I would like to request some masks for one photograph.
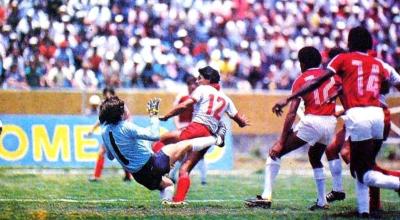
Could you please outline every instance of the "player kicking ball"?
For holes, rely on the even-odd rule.
[[[168,173],[172,165],[183,157],[188,151],[200,151],[212,145],[220,145],[223,141],[226,129],[223,125],[219,127],[216,136],[211,136],[182,141],[175,144],[166,145],[162,150],[154,154],[147,145],[146,141],[154,141],[159,139],[159,120],[157,116],[159,109],[159,99],[153,99],[148,102],[148,109],[150,116],[151,125],[147,128],[140,127],[126,120],[129,116],[129,111],[122,100],[115,96],[106,99],[100,106],[99,120],[102,126],[102,136],[105,146],[107,155],[110,160],[116,159],[122,165],[125,170],[130,171],[136,181],[150,190],[159,190],[162,201],[166,202],[171,201],[174,193],[174,185],[172,180],[163,175]]]
[[[325,178],[321,159],[326,147],[330,142],[334,134],[336,125],[335,108],[335,102],[325,102],[336,89],[336,82],[333,77],[323,84],[313,93],[308,94],[301,97],[304,101],[305,109],[305,114],[293,131],[292,128],[301,99],[297,98],[291,102],[290,109],[286,117],[282,133],[278,142],[272,148],[266,161],[264,189],[263,193],[255,198],[246,200],[245,204],[250,207],[257,207],[270,208],[272,201],[272,190],[274,181],[280,169],[280,158],[290,152],[307,144],[311,146],[308,153],[310,162],[313,169],[314,177],[317,189],[317,201],[309,209],[311,210],[324,209],[328,208],[327,202],[325,198]],[[323,71],[320,67],[322,58],[318,50],[313,47],[304,47],[299,51],[298,56],[302,73],[293,84],[292,93],[294,93],[310,81],[323,75]]]

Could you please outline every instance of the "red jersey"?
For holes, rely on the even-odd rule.
[[[332,59],[327,68],[336,74],[341,77],[343,90],[343,106],[347,109],[354,107],[375,106],[380,107],[379,95],[382,82],[388,78],[388,72],[384,67],[382,61],[365,53],[359,52],[350,52],[337,55],[337,56]]]
[[[193,106],[191,106],[180,114],[178,116],[180,124],[181,123],[187,123],[192,121],[193,110]],[[178,100],[178,104],[179,104],[185,101],[191,97],[188,95],[185,96],[183,96]]]
[[[305,109],[305,114],[322,115],[333,115],[335,112],[335,103],[328,102],[328,99],[333,96],[336,90],[336,80],[332,76],[328,81],[324,82],[320,87],[312,92],[306,94],[301,97],[304,101]],[[319,68],[313,68],[307,70],[300,75],[295,81],[292,88],[292,94],[304,87],[307,82],[319,77],[324,74],[323,70]]]

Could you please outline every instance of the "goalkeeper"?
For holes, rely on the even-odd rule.
[[[144,141],[154,141],[160,139],[159,128],[159,120],[157,116],[159,108],[160,99],[151,99],[146,106],[150,116],[151,125],[147,128],[140,127],[124,119],[129,118],[129,111],[123,101],[116,96],[108,98],[101,104],[100,109],[99,120],[102,126],[102,136],[106,149],[107,156],[111,160],[116,159],[127,171],[131,172],[136,181],[150,190],[160,190],[160,196],[163,201],[171,201],[174,191],[174,185],[172,180],[163,175],[168,173],[172,165],[183,157],[189,150],[200,151],[214,144],[222,144],[226,129],[219,129],[216,136],[205,137],[182,141],[175,144],[166,145],[159,152],[154,154]]]

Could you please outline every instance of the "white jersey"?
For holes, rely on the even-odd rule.
[[[209,128],[212,133],[216,132],[218,128],[218,123],[225,112],[231,117],[234,117],[238,112],[231,99],[222,92],[209,85],[200,85],[195,89],[191,95],[191,98],[196,102],[194,106],[193,117],[192,121],[205,125]]]
[[[388,64],[384,62],[383,61],[383,65],[385,68],[389,73],[389,77],[388,79],[390,86],[396,86],[400,84],[400,76],[398,72],[391,66]],[[385,106],[387,106],[386,100],[386,96],[382,94],[380,96],[380,102]]]

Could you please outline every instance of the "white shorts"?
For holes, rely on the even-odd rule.
[[[362,141],[372,139],[383,139],[384,125],[384,113],[382,108],[370,106],[371,107],[358,107],[352,108],[346,111],[346,117],[344,117],[345,120],[346,132],[350,137],[352,141]]]
[[[294,131],[297,131],[297,137],[307,142],[310,146],[314,146],[317,142],[325,145],[328,145],[332,140],[335,134],[335,130],[337,121],[336,117],[332,116],[328,116],[314,115],[309,114],[304,116],[296,126]]]

